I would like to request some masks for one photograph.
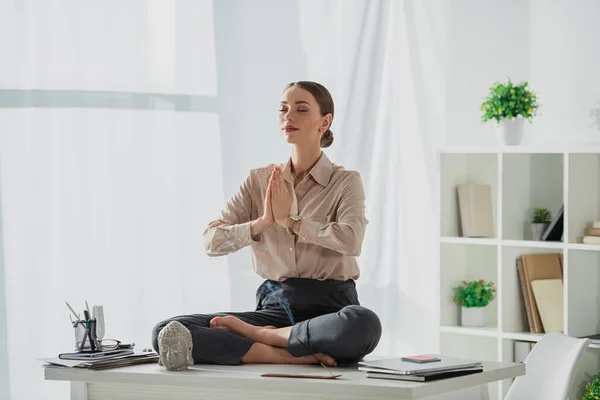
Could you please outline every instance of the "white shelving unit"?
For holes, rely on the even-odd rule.
[[[516,265],[516,258],[522,254],[553,252],[563,254],[564,310],[564,333],[576,337],[600,332],[600,245],[582,244],[581,238],[588,223],[600,219],[600,148],[567,149],[563,148],[534,148],[522,145],[498,148],[452,148],[441,152],[439,160],[439,213],[440,319],[441,353],[445,354],[494,361],[514,361],[514,341],[537,342],[544,334],[530,333]],[[495,235],[491,238],[468,238],[459,236],[460,226],[456,185],[469,181],[491,185]],[[487,308],[487,326],[483,328],[460,327],[460,308],[452,302],[453,289],[461,280],[493,280],[497,288],[497,297]],[[528,218],[534,206],[549,208],[554,215],[564,204],[563,241],[551,242],[532,240],[527,229]],[[581,389],[578,385],[600,369],[600,346],[589,346],[570,397],[581,398]],[[490,399],[500,399],[504,397],[512,381],[507,380],[490,387]]]

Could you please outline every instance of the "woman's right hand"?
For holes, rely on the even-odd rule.
[[[272,197],[272,183],[275,179],[274,176],[275,172],[273,171],[269,182],[266,191],[264,206],[262,218],[264,222],[269,224],[269,226],[275,223],[275,219],[273,213],[271,201]]]

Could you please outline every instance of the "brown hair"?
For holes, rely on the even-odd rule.
[[[297,86],[311,93],[315,98],[319,106],[321,115],[324,116],[328,114],[334,115],[334,103],[330,92],[322,85],[318,83],[310,81],[298,81],[296,82],[292,82],[286,85],[284,91],[294,86]],[[330,147],[334,140],[332,131],[328,129],[321,135],[321,142],[320,146],[323,148]]]

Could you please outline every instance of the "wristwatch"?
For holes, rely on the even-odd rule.
[[[295,234],[292,229],[294,223],[300,221],[301,221],[302,218],[298,215],[289,215],[288,218],[287,228],[290,234]]]

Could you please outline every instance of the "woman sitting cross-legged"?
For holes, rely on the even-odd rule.
[[[209,256],[223,256],[250,245],[253,266],[256,273],[265,279],[256,292],[256,310],[246,312],[224,312],[207,315],[199,314],[178,316],[158,323],[153,330],[153,346],[158,351],[158,333],[171,321],[178,321],[190,330],[193,341],[193,358],[195,363],[237,364],[242,363],[291,363],[310,364],[322,362],[331,366],[358,361],[376,348],[381,336],[381,325],[377,314],[359,304],[355,281],[360,275],[356,258],[360,253],[366,227],[363,184],[359,174],[331,162],[320,148],[331,146],[334,137],[330,129],[334,112],[333,100],[326,88],[315,82],[300,81],[288,84],[283,92],[279,108],[278,125],[282,136],[292,147],[291,157],[285,163],[252,170],[235,195],[227,202],[219,218],[209,224],[204,234],[206,249]]]

